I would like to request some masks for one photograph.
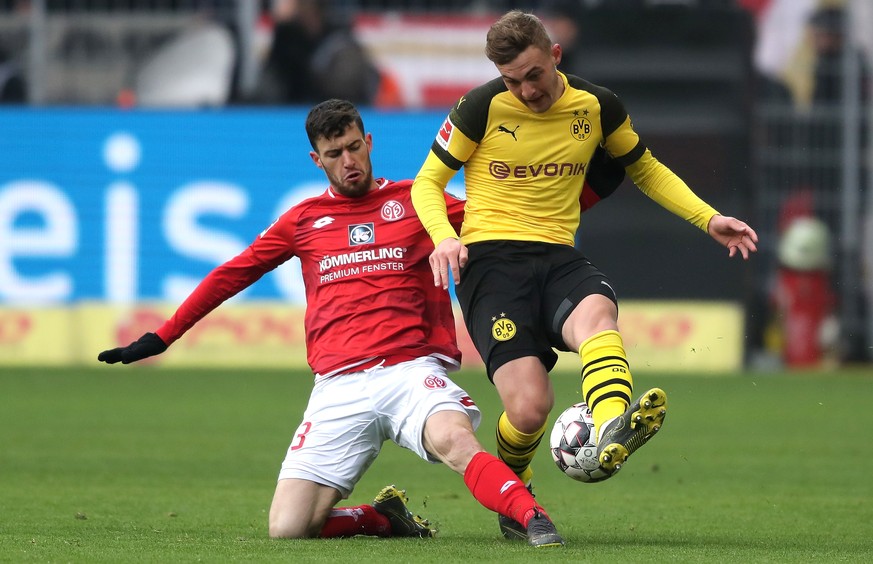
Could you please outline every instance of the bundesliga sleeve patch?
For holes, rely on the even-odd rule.
[[[454,128],[454,126],[449,117],[447,117],[440,129],[436,137],[437,144],[443,149],[447,151],[450,143]]]

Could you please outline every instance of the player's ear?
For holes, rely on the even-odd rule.
[[[551,54],[555,67],[556,67],[560,64],[562,56],[562,48],[560,44],[554,43],[551,49]]]
[[[320,158],[320,155],[314,151],[310,151],[309,155],[312,160],[316,166],[322,169],[323,169],[323,165]]]

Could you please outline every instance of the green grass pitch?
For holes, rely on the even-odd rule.
[[[427,464],[390,443],[347,502],[367,504],[381,487],[392,482],[408,490],[412,510],[430,519],[440,528],[437,539],[357,539],[277,541],[267,538],[267,514],[278,468],[307,399],[312,377],[303,371],[218,371],[96,366],[92,369],[0,369],[0,562],[277,562],[398,561],[409,562],[570,562],[861,562],[873,559],[873,445],[867,420],[873,401],[873,374],[858,371],[702,377],[650,374],[636,375],[636,390],[658,384],[668,392],[670,408],[663,432],[631,458],[619,476],[600,484],[575,483],[557,471],[544,444],[535,458],[535,491],[568,542],[566,548],[538,550],[500,539],[495,515],[477,504],[458,477],[443,466]],[[499,411],[496,393],[480,372],[463,372],[454,377],[478,402],[484,415],[479,437],[494,452],[493,426]],[[578,374],[553,374],[558,400],[553,416],[578,399]]]

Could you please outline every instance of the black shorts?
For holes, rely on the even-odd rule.
[[[550,371],[558,360],[554,350],[569,351],[561,335],[563,324],[577,304],[588,295],[601,294],[617,303],[617,298],[606,276],[576,249],[570,246],[538,242],[516,241],[489,241],[468,245],[469,260],[461,272],[461,281],[456,290],[468,332],[484,362],[490,380],[497,368],[514,359],[530,356],[539,358]]]

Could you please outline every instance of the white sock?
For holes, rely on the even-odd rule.
[[[605,430],[609,425],[612,421],[613,421],[618,418],[617,417],[613,417],[602,424],[598,430],[597,443],[599,446],[600,440]]]

